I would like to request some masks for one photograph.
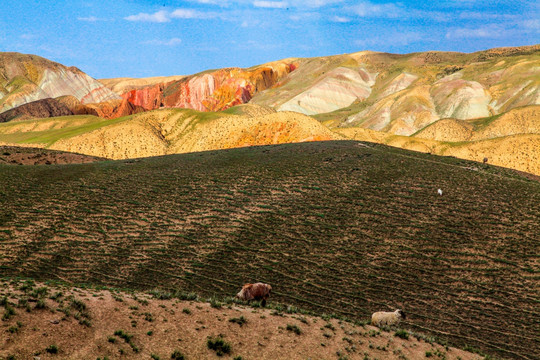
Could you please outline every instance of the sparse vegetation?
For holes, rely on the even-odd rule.
[[[368,319],[375,307],[392,303],[405,305],[417,314],[408,331],[431,329],[430,337],[444,329],[452,346],[470,342],[482,350],[505,357],[514,352],[531,358],[533,330],[522,326],[538,316],[538,294],[529,290],[538,275],[536,264],[540,185],[508,170],[492,167],[481,173],[463,169],[475,163],[453,158],[441,158],[376,145],[347,142],[328,142],[285,145],[144,159],[136,163],[115,162],[57,167],[0,167],[0,208],[11,216],[0,219],[1,273],[10,276],[60,277],[75,283],[90,282],[122,288],[160,289],[153,298],[181,298],[196,292],[203,300],[216,294],[224,297],[234,295],[245,279],[271,280],[277,287],[269,302],[289,304],[274,312],[277,316],[297,307],[319,313],[333,313],[359,320]],[[68,293],[55,307],[70,307]],[[148,331],[139,317],[138,334]],[[467,328],[458,319],[467,310]],[[0,313],[5,318],[7,303],[14,299],[6,299]],[[381,286],[383,279],[392,279],[392,286]],[[445,189],[444,197],[436,197],[437,188]],[[26,294],[31,294],[36,285],[28,284]],[[476,343],[471,339],[489,339],[489,343]],[[141,313],[148,311],[139,297]],[[510,338],[499,330],[518,335]],[[74,304],[70,313],[81,312]],[[127,309],[125,302],[116,305]]]
[[[53,354],[57,354],[59,350],[57,346],[53,344],[49,346],[45,349],[47,353]]]
[[[212,350],[214,350],[218,356],[222,356],[225,354],[229,354],[231,351],[231,347],[230,343],[226,342],[222,337],[219,336],[214,338],[211,337],[207,339],[207,347]]]
[[[402,329],[401,330],[397,330],[394,335],[403,339],[409,339],[409,335],[407,331]]]
[[[287,324],[286,330],[293,332],[298,335],[300,335],[302,332],[300,328],[296,325],[292,324]]]
[[[241,326],[242,327],[245,323],[246,325],[247,321],[244,316],[241,316],[237,318],[233,318],[229,319],[229,322],[235,323]]]
[[[171,354],[171,355],[170,359],[175,360],[185,360],[185,358],[183,354],[180,351],[176,350]]]

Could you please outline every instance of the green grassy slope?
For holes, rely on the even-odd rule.
[[[0,142],[16,144],[44,144],[46,147],[60,140],[67,139],[72,137],[90,132],[97,129],[122,122],[130,119],[131,116],[113,119],[105,119],[90,115],[75,115],[41,119],[33,119],[0,124]]]
[[[244,282],[261,281],[271,283],[275,292],[270,300],[292,304],[321,313],[336,313],[367,321],[372,312],[400,307],[410,315],[405,327],[444,338],[457,345],[469,345],[506,358],[537,359],[539,320],[540,182],[524,178],[511,171],[489,166],[476,171],[466,169],[477,164],[449,157],[438,157],[376,145],[344,141],[279,145],[80,165],[54,166],[0,166],[0,270],[2,274],[144,289],[158,287],[221,296],[233,296]],[[443,196],[436,195],[438,187],[444,190]]]

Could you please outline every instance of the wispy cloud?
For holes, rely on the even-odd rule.
[[[524,20],[521,25],[526,29],[535,31],[540,32],[540,19],[527,19],[529,20]]]
[[[347,23],[351,21],[351,19],[347,17],[337,16],[332,16],[330,19],[331,21],[341,23]]]
[[[93,22],[102,21],[106,21],[107,19],[95,17],[96,16],[91,16],[87,17],[79,17],[76,19],[80,21]]]
[[[167,11],[161,10],[163,11],[159,11],[152,14],[144,13],[140,13],[136,15],[131,15],[124,18],[125,20],[132,21],[150,22],[161,23],[169,22],[170,20]]]
[[[218,15],[216,13],[208,12],[202,12],[197,10],[191,9],[177,9],[171,12],[163,10],[156,12],[152,14],[144,13],[140,13],[136,15],[131,15],[124,18],[125,20],[132,21],[149,22],[162,23],[169,22],[173,19],[207,19],[216,17]]]
[[[216,17],[216,13],[202,12],[191,9],[178,9],[174,11],[170,14],[171,19],[172,18],[187,19],[204,19]]]
[[[393,18],[397,18],[407,13],[404,8],[393,3],[379,4],[375,4],[367,1],[365,2],[361,2],[358,4],[351,7],[353,13],[360,17],[374,17]]]
[[[504,29],[501,25],[495,24],[488,24],[488,25],[477,27],[464,27],[454,28],[450,30],[446,33],[446,38],[450,40],[458,39],[473,38],[499,38],[504,33]]]
[[[470,20],[490,20],[503,19],[507,20],[512,19],[517,19],[518,17],[517,15],[509,14],[502,14],[492,13],[473,11],[463,11],[458,15],[459,19]]]
[[[165,40],[159,40],[153,39],[155,40],[150,40],[143,42],[142,43],[142,44],[149,45],[153,45],[170,46],[174,46],[178,45],[182,42],[181,39],[177,38],[171,38],[173,39]]]
[[[279,1],[254,1],[252,6],[263,8],[275,8],[273,9],[282,8],[280,9],[286,8],[289,6],[287,2]]]

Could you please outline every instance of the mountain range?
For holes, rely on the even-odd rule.
[[[540,113],[540,45],[520,47],[491,49],[470,54],[434,51],[399,55],[366,51],[350,54],[312,58],[290,58],[244,69],[232,68],[209,70],[195,75],[136,79],[125,78],[96,80],[78,70],[32,55],[4,53],[0,57],[0,123],[0,142],[5,144],[42,147],[116,159],[243,146],[316,140],[347,139],[374,141],[408,149],[487,162],[540,175]]]

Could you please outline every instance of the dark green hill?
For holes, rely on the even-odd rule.
[[[270,300],[291,304],[321,313],[335,313],[366,321],[374,311],[402,308],[409,316],[405,327],[440,337],[460,346],[468,345],[505,358],[537,359],[540,310],[539,262],[540,246],[540,183],[512,171],[448,157],[439,157],[364,143],[344,141],[279,145],[80,165],[22,166],[0,166],[0,274],[145,289],[158,287],[218,296],[233,296],[244,282],[261,281],[271,283],[275,292]]]

